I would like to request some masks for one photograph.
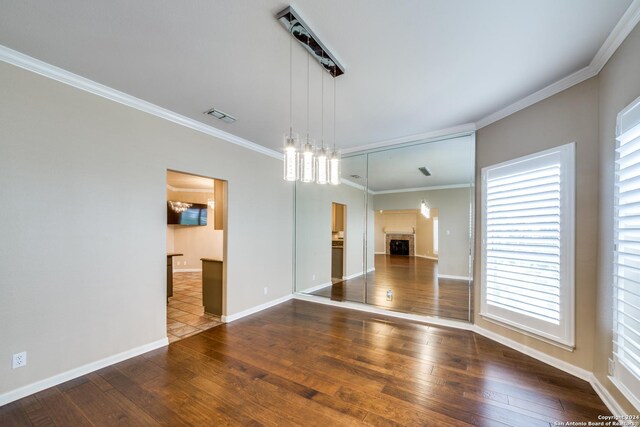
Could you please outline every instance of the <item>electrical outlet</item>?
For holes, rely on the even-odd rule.
[[[21,367],[26,366],[27,362],[27,355],[26,351],[18,353],[17,353],[13,355],[12,364],[12,368],[15,369]]]
[[[315,281],[316,277],[315,273],[313,276],[312,274],[312,280]]]
[[[386,295],[386,300],[388,301],[392,301],[393,299],[393,291],[391,290],[387,290]]]
[[[613,376],[615,373],[615,361],[611,358],[609,358],[608,361],[608,374],[609,376]]]
[[[268,287],[264,287],[264,295],[267,295],[268,293]]]

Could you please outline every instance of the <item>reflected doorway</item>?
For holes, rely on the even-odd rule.
[[[331,249],[332,253],[331,260],[331,283],[337,283],[343,281],[345,277],[344,268],[346,263],[345,260],[345,249],[346,210],[346,206],[339,203],[333,202],[332,205]]]

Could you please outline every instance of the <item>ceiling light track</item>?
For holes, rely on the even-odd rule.
[[[300,17],[290,5],[276,15],[276,18],[295,39],[302,44],[305,49],[316,59],[327,72],[335,78],[344,74],[344,68],[335,58],[312,31],[309,27]]]

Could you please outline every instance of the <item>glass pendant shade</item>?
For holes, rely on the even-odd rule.
[[[420,210],[421,214],[426,218],[430,218],[430,209],[425,200],[423,200],[421,201]]]
[[[323,185],[328,183],[329,179],[329,166],[327,154],[326,149],[322,148],[318,153],[316,160],[317,183]]]
[[[299,154],[297,151],[296,142],[296,138],[292,135],[286,135],[285,138],[284,165],[284,179],[287,181],[295,181],[298,179],[299,163]]]
[[[301,155],[301,165],[300,180],[303,182],[313,182],[315,179],[315,164],[314,147],[309,138],[304,145],[303,151]]]
[[[340,160],[339,155],[335,150],[331,155],[329,162],[329,180],[330,184],[335,185],[340,185]]]

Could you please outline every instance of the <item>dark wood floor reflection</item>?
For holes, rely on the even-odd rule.
[[[369,272],[366,276],[367,289],[366,302],[364,289],[365,277],[361,276],[356,278],[339,282],[311,293],[313,295],[329,297],[333,300],[365,303],[396,311],[468,321],[470,317],[469,306],[470,302],[469,298],[470,286],[468,281],[438,278],[438,261],[417,257],[390,255],[375,255],[375,271]],[[391,301],[387,300],[387,290],[393,291],[393,297]]]
[[[549,426],[558,421],[596,422],[598,415],[611,415],[588,383],[471,332],[449,329],[308,302],[293,300],[229,324],[223,325],[173,343],[166,347],[106,368],[33,395],[0,408],[0,426],[54,425],[63,426],[160,425],[290,425],[319,426],[352,425],[515,426]]]

